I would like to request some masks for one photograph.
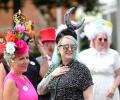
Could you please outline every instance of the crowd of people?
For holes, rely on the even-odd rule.
[[[110,47],[112,40],[112,29],[113,27],[111,22],[105,19],[97,19],[87,24],[84,24],[84,18],[80,20],[80,24],[74,24],[70,19],[70,15],[75,8],[69,8],[65,14],[64,18],[65,24],[58,28],[52,27],[45,28],[40,30],[39,37],[36,38],[34,31],[33,24],[30,20],[26,20],[25,16],[21,13],[20,9],[14,16],[15,27],[7,32],[4,38],[5,40],[3,44],[0,44],[0,55],[2,58],[0,62],[0,100],[16,100],[120,100],[119,90],[118,87],[120,84],[120,56],[119,52],[111,48]],[[86,36],[90,42],[90,48],[82,51],[78,52],[78,41],[77,43],[78,37],[76,31],[77,29],[81,29],[83,26],[83,32],[78,34],[82,34],[82,36]],[[36,46],[40,54],[40,56],[36,58],[32,55]]]

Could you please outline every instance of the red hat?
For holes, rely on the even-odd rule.
[[[47,29],[40,30],[40,36],[41,42],[50,41],[55,41],[56,39],[56,29],[54,28],[45,28]]]

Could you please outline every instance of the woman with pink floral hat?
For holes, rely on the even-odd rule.
[[[6,34],[5,39],[6,44],[5,42],[4,54],[4,58],[6,62],[8,69],[6,70],[5,68],[7,67],[4,67],[3,74],[0,78],[0,95],[0,99],[4,100],[8,100],[9,97],[9,100],[38,100],[38,96],[33,83],[27,77],[22,73],[28,72],[26,73],[30,72],[27,70],[30,69],[30,63],[31,63],[29,58],[29,48],[28,43],[30,38],[31,39],[32,30],[31,29],[31,23],[28,19],[27,21],[24,16],[19,12],[15,14],[14,19],[14,20],[16,24],[14,28]],[[2,76],[4,78],[2,80]],[[3,80],[4,79],[4,82],[3,84]],[[35,78],[36,79],[37,75]],[[1,68],[0,70],[1,72]],[[32,69],[31,71],[33,71]]]
[[[8,64],[10,68],[10,71],[5,78],[4,82],[3,99],[4,100],[8,100],[9,97],[9,100],[38,100],[38,98],[37,93],[32,84],[27,77],[22,74],[27,71],[27,69],[29,62],[29,48],[26,42],[23,40],[19,38],[18,33],[12,34],[14,33],[7,34],[10,36],[10,35],[13,37],[11,38],[7,38],[7,40],[4,50],[4,57]]]

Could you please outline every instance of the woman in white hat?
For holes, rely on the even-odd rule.
[[[112,29],[112,23],[106,20],[102,19],[98,19],[88,24],[84,27],[84,32],[83,34],[87,36],[90,41],[90,48],[80,52],[79,59],[79,61],[85,64],[90,70],[93,80],[94,86],[93,91],[94,89],[94,100],[120,100],[118,88],[118,86],[120,82],[120,58],[118,52],[110,48],[111,39]]]

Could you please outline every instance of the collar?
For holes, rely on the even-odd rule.
[[[93,53],[94,54],[98,55],[102,55],[106,54],[107,50],[99,51],[94,48],[91,48],[91,50]]]
[[[64,65],[62,61],[60,63],[61,66],[69,66],[73,63],[74,59],[73,59],[66,65]]]

